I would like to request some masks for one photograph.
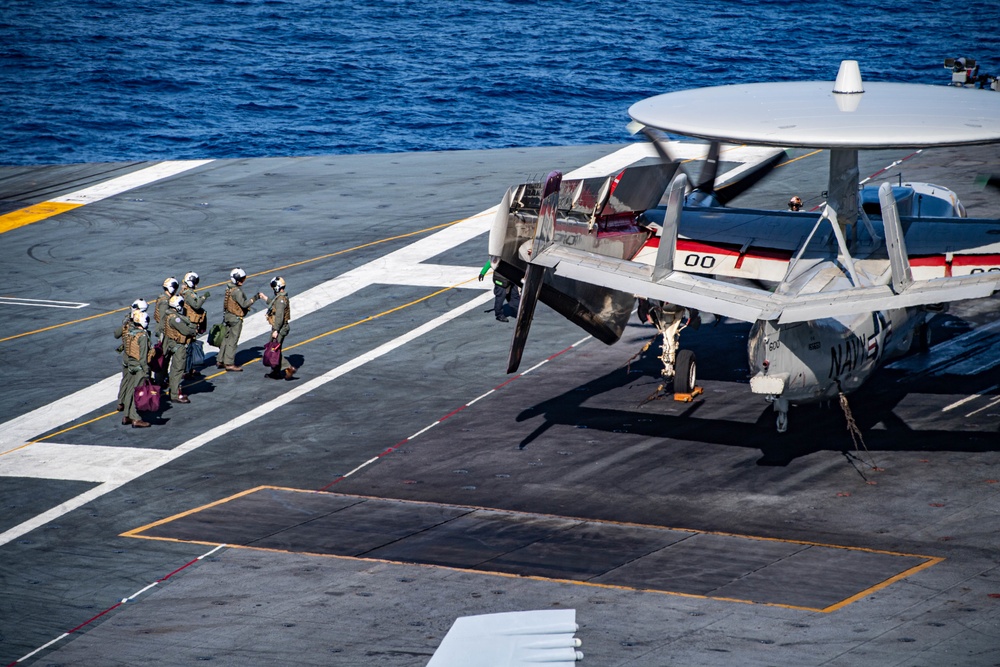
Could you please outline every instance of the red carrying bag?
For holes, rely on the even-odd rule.
[[[262,362],[264,366],[274,369],[279,369],[281,362],[281,346],[277,339],[271,339],[264,347]]]
[[[136,388],[134,394],[135,405],[137,410],[145,412],[159,412],[160,393],[159,388],[151,383],[148,378],[144,378]]]
[[[154,345],[154,351],[152,359],[150,360],[148,364],[150,371],[159,375],[165,373],[167,369],[165,361],[166,360],[162,350],[162,343],[159,342]]]

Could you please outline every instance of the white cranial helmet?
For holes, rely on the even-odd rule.
[[[241,280],[245,279],[246,275],[245,271],[237,267],[232,270],[230,274],[231,280],[234,284],[238,283]]]
[[[184,298],[180,295],[175,295],[170,298],[168,303],[169,307],[173,309],[179,313],[183,313],[184,309]]]
[[[184,282],[189,288],[194,289],[197,285],[199,281],[199,275],[195,272],[190,272],[184,275]]]
[[[146,312],[148,308],[148,305],[146,301],[140,298],[135,300],[131,305],[132,311],[137,311]]]
[[[179,285],[178,281],[173,277],[169,277],[163,281],[162,286],[168,293],[172,295],[176,292]]]
[[[140,310],[136,310],[132,312],[132,321],[144,329],[148,329],[149,323],[149,314]]]
[[[277,276],[270,281],[270,285],[272,288],[275,294],[277,294],[285,288],[285,282],[283,278],[279,276]]]

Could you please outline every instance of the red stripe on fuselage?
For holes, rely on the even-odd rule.
[[[704,254],[713,254],[739,257],[741,246],[734,244],[713,244],[687,239],[677,239],[677,251],[690,252]],[[793,253],[782,250],[750,247],[743,254],[743,258],[760,259],[787,262],[791,257]],[[645,243],[646,247],[659,248],[659,237],[654,237]]]
[[[1000,266],[1000,255],[996,254],[983,254],[979,255],[971,254],[965,254],[961,255],[954,255],[951,262],[952,266]],[[931,255],[927,256],[917,256],[909,258],[911,266],[946,266],[947,263],[945,255]]]

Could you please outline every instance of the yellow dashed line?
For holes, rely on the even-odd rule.
[[[250,278],[264,275],[273,274],[286,269],[296,267],[385,243],[438,230],[461,222],[465,219],[437,225],[412,232],[393,236],[366,243],[305,260],[281,266],[261,272],[247,274]],[[116,313],[127,311],[129,307],[125,307],[50,326],[35,330],[0,338],[0,343],[87,321],[93,319]],[[229,280],[221,282],[199,286],[200,291],[229,284]],[[159,298],[147,299],[150,304],[156,303]],[[1,222],[4,217],[0,217]],[[78,205],[69,205],[74,207]]]
[[[322,338],[377,319],[423,302],[444,293],[457,288],[474,279],[470,279],[449,287],[444,288],[404,304],[323,333],[296,344],[283,347],[283,351],[290,350]],[[0,453],[0,457],[23,448],[35,443],[41,442],[100,420],[119,414],[118,412],[111,412],[74,425],[43,437],[37,438],[15,449]],[[204,382],[228,374],[228,371],[220,371],[195,382],[184,384],[185,389]],[[261,357],[257,357],[244,363],[243,366],[261,361]]]

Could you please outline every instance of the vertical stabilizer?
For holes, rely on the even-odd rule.
[[[677,239],[679,223],[688,182],[686,176],[682,173],[676,173],[668,188],[667,202],[652,279],[658,281],[673,271],[673,265]]]
[[[902,228],[892,187],[889,183],[882,183],[879,188],[879,193],[887,252],[889,256],[893,292],[899,294],[909,286],[913,281],[911,269],[905,245]]]

